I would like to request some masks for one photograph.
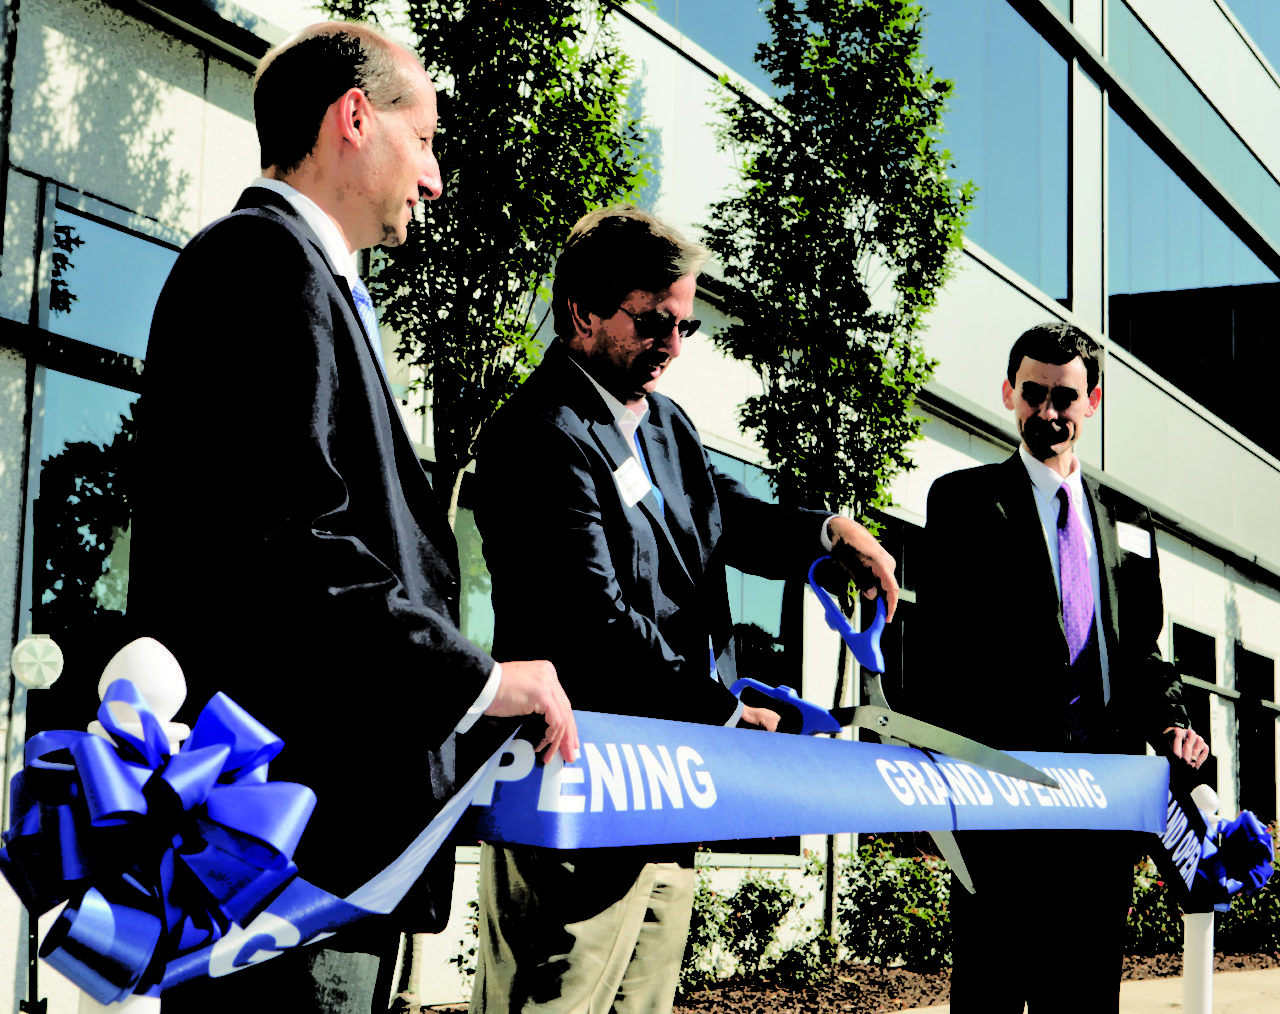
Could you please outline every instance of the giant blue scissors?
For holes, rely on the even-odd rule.
[[[808,575],[809,585],[822,605],[827,625],[840,635],[861,667],[863,705],[828,709],[802,698],[789,686],[773,687],[750,678],[737,679],[730,691],[742,698],[744,692],[770,698],[767,705],[783,712],[782,730],[804,734],[837,733],[845,726],[864,728],[876,733],[883,743],[919,748],[929,755],[940,754],[1015,778],[1059,788],[1056,779],[1010,755],[943,728],[893,711],[886,700],[881,679],[885,666],[880,640],[887,619],[883,594],[876,599],[876,615],[864,631],[856,631],[833,598],[821,586],[815,577],[818,566],[831,557],[823,556],[810,565]],[[973,893],[973,884],[952,831],[934,831],[933,836],[941,854],[967,889]]]

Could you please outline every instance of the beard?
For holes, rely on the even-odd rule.
[[[1061,419],[1052,421],[1033,416],[1024,422],[1022,428],[1022,437],[1033,457],[1042,461],[1055,456],[1058,452],[1055,447],[1072,440],[1073,432],[1069,424]]]

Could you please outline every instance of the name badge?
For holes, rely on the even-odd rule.
[[[1122,549],[1145,558],[1150,558],[1152,550],[1151,534],[1139,526],[1124,522],[1117,522],[1117,533],[1119,545]]]
[[[619,468],[612,473],[625,506],[632,507],[637,503],[649,492],[651,485],[639,463],[633,456],[629,456]]]

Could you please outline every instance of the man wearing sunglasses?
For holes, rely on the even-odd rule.
[[[919,716],[1004,750],[1142,753],[1147,742],[1199,768],[1209,748],[1188,725],[1176,670],[1161,659],[1157,642],[1164,620],[1154,525],[1146,508],[1084,473],[1073,449],[1101,404],[1100,347],[1081,330],[1061,322],[1028,329],[1013,346],[1002,391],[1004,406],[1014,414],[1021,445],[1006,461],[943,475],[930,488],[919,594],[920,668],[909,675],[918,688]],[[970,895],[953,877],[950,912],[953,931],[952,1010],[957,1014],[1050,1010],[1115,1011],[1134,862],[1147,845],[1133,836],[1116,832],[970,832],[958,838],[977,893]],[[1071,974],[1047,975],[1044,962],[1050,956]],[[975,580],[997,574],[974,603]]]
[[[742,706],[725,688],[736,678],[725,566],[774,578],[798,578],[825,547],[873,594],[879,586],[891,616],[897,599],[893,560],[862,527],[842,517],[765,503],[711,465],[690,417],[654,388],[700,325],[692,316],[698,270],[708,253],[636,208],[609,208],[588,215],[575,226],[555,269],[553,310],[557,337],[536,372],[490,423],[477,458],[477,518],[493,583],[496,652],[539,650],[552,662],[574,705],[588,710],[696,722],[775,729],[779,717],[772,711]],[[481,858],[480,943],[473,1012],[670,1011],[689,925],[694,884],[692,845],[569,851],[485,845]]]

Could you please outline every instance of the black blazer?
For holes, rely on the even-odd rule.
[[[155,308],[138,422],[138,462],[133,489],[129,618],[134,635],[153,635],[175,653],[189,681],[187,704],[180,716],[190,721],[216,690],[223,690],[286,742],[270,777],[303,782],[317,791],[318,805],[296,855],[302,876],[339,895],[353,890],[403,850],[455,785],[452,730],[481,691],[494,662],[458,631],[458,561],[454,538],[401,421],[395,400],[361,327],[348,287],[327,260],[315,235],[282,198],[263,188],[249,188],[233,213],[201,231],[179,256]],[[445,884],[440,917],[447,917],[452,858]]]
[[[725,687],[736,677],[725,565],[771,578],[803,578],[806,566],[822,553],[819,527],[828,514],[767,504],[711,465],[692,421],[675,402],[653,393],[640,434],[653,478],[667,500],[665,518],[651,494],[628,507],[613,475],[631,454],[598,392],[557,340],[538,369],[488,425],[477,458],[477,520],[493,582],[496,657],[550,658],[575,708],[710,723],[727,722],[737,704]],[[720,683],[710,678],[709,636],[714,647]]]
[[[921,694],[912,696],[916,714],[1001,749],[1064,750],[1068,649],[1052,567],[1027,470],[1016,452],[1005,462],[963,470],[940,477],[930,489],[919,583],[918,664],[908,677]],[[1107,729],[1106,748],[1112,752],[1142,752],[1144,740],[1161,747],[1166,726],[1187,724],[1177,674],[1160,656],[1157,640],[1163,623],[1163,605],[1153,525],[1148,511],[1128,497],[1086,476],[1083,483],[1093,520],[1100,570],[1101,623],[1106,643],[1111,696],[1104,716]],[[1117,523],[1133,525],[1149,539],[1149,557],[1120,547]]]

